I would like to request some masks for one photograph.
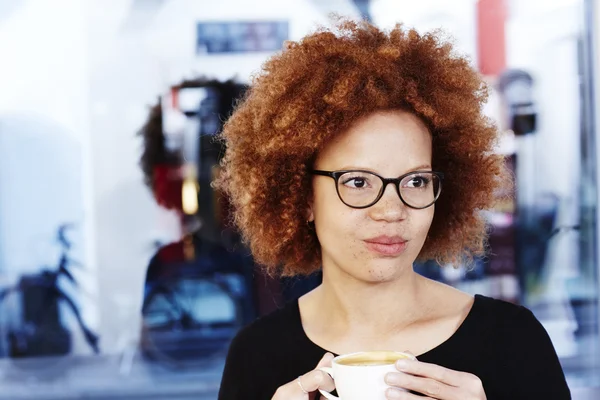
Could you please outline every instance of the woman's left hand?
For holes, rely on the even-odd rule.
[[[407,359],[402,359],[395,364],[399,372],[387,373],[385,382],[392,387],[387,390],[386,395],[388,399],[424,399],[423,397],[393,388],[401,388],[426,395],[425,399],[451,400],[487,400],[481,380],[473,374],[452,370],[433,364]]]

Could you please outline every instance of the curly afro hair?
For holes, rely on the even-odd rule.
[[[444,191],[436,204],[435,216],[427,239],[417,260],[436,260],[441,264],[463,262],[483,253],[486,246],[486,223],[481,211],[493,207],[496,191],[509,183],[503,157],[494,153],[498,135],[497,127],[481,112],[488,95],[488,88],[466,59],[456,54],[452,45],[439,30],[422,35],[399,24],[389,31],[384,31],[368,23],[340,19],[333,29],[321,28],[297,42],[288,42],[286,50],[270,58],[254,78],[251,88],[224,127],[221,137],[228,147],[222,161],[223,173],[213,184],[228,194],[235,209],[234,221],[257,261],[271,274],[288,276],[309,274],[319,269],[321,261],[320,245],[314,229],[306,221],[307,204],[312,194],[310,170],[317,154],[335,135],[348,129],[357,119],[379,110],[396,109],[408,110],[421,118],[429,128],[433,141],[433,169],[445,173]]]

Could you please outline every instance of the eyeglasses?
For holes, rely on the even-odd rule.
[[[393,184],[402,202],[407,206],[414,209],[423,209],[432,206],[441,194],[441,183],[444,173],[431,171],[416,171],[408,173],[397,178],[384,178],[372,172],[361,170],[350,170],[334,171],[312,170],[311,174],[331,177],[335,180],[337,193],[341,201],[346,205],[352,208],[361,209],[370,207],[377,203],[383,195],[388,184]]]

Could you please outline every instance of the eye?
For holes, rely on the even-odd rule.
[[[357,177],[356,178],[352,178],[344,180],[343,185],[354,188],[363,188],[368,186],[368,182],[365,178]]]
[[[414,176],[409,179],[404,186],[404,187],[411,188],[423,188],[428,186],[431,180],[430,178],[422,176]]]
[[[372,178],[368,177],[363,174],[355,174],[357,173],[347,176],[343,176],[341,180],[342,185],[349,188],[360,189],[368,188],[372,186]]]

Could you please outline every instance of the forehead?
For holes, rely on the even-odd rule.
[[[425,124],[415,115],[409,112],[400,110],[377,111],[358,120],[347,130],[341,133],[328,143],[324,147],[318,155],[316,163],[319,168],[326,169],[337,169],[356,168],[367,169],[397,175],[422,165],[431,164],[432,148],[431,135]]]

